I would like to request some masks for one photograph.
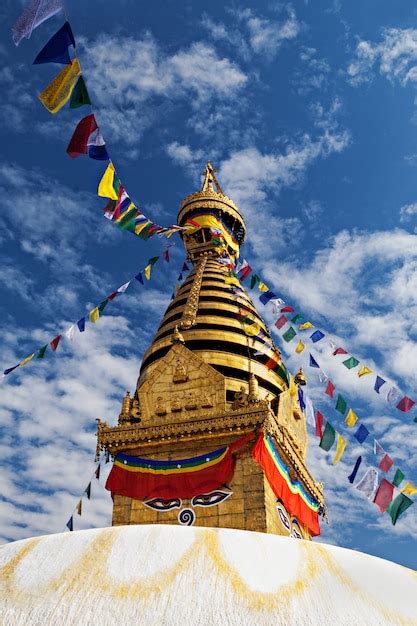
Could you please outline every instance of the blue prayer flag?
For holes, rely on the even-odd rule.
[[[374,389],[379,395],[379,391],[380,389],[386,381],[380,377],[378,376],[376,376],[376,380],[374,385]]]
[[[73,516],[71,516],[66,525],[69,530],[69,531],[73,531]]]
[[[20,363],[17,365],[12,367],[5,370],[3,371],[4,375],[7,375],[13,371],[18,367],[19,367]]]
[[[143,285],[144,283],[144,281],[143,276],[141,272],[139,272],[135,277],[135,279]]]
[[[312,355],[310,353],[310,367],[317,368],[321,367],[319,365]]]
[[[85,330],[85,324],[86,320],[85,317],[82,317],[77,323],[78,328],[80,332],[84,332]]]
[[[301,410],[304,412],[305,408],[306,408],[306,404],[305,404],[303,391],[299,386],[298,391],[298,397]]]
[[[261,302],[265,305],[272,299],[278,297],[272,291],[268,290],[268,291],[261,294],[259,298]]]
[[[320,331],[321,330],[316,330],[315,333],[314,331],[310,337],[310,340],[314,343],[319,341],[325,337],[325,334]]]
[[[351,473],[348,477],[349,482],[350,482],[352,485],[354,481],[362,461],[362,457],[360,456],[359,456]]]
[[[34,60],[33,64],[39,64],[51,62],[67,65],[71,62],[68,49],[71,45],[75,47],[75,40],[69,23],[66,21],[62,27],[57,31],[42,49]]]
[[[356,436],[355,437],[359,443],[363,443],[367,437],[368,437],[369,433],[368,429],[362,424],[360,424],[360,425],[354,436]]]

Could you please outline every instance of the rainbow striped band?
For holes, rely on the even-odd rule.
[[[131,456],[120,453],[115,456],[114,465],[130,472],[135,472],[164,475],[176,474],[196,472],[218,464],[225,458],[228,453],[228,447],[224,447],[212,452],[195,457],[185,459],[169,460],[165,461],[161,460],[149,459]]]

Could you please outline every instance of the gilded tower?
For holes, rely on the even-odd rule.
[[[117,481],[111,476],[108,486],[113,495],[113,524],[178,523],[242,529],[305,537],[317,534],[317,524],[309,519],[324,509],[322,485],[315,482],[306,466],[307,437],[306,424],[299,398],[305,380],[302,372],[291,380],[267,327],[236,273],[236,261],[246,233],[245,222],[237,206],[222,191],[212,165],[208,162],[201,190],[186,197],[180,207],[177,224],[186,228],[182,235],[191,272],[173,298],[143,359],[135,392],[124,397],[117,427],[98,422],[98,450],[106,449],[114,459],[113,472],[118,472]]]

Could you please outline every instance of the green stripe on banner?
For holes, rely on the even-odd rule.
[[[294,328],[292,327],[290,327],[282,336],[283,339],[287,342],[291,341],[295,336],[297,334]]]
[[[336,436],[336,432],[332,425],[327,420],[325,427],[319,446],[326,451],[329,451],[332,447],[335,441]]]

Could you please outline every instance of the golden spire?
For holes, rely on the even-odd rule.
[[[200,192],[214,191],[213,186],[213,182],[216,188],[217,193],[224,195],[216,176],[214,167],[210,161],[208,161],[204,173],[204,179],[202,187]]]

